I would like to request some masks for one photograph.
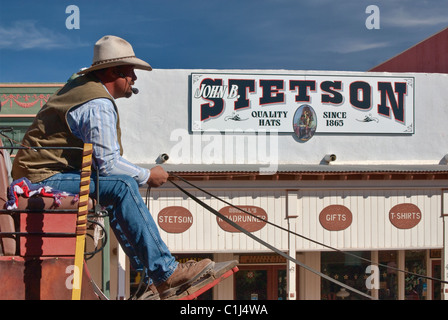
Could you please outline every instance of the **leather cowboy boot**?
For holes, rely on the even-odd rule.
[[[138,296],[138,300],[160,300],[160,297],[157,289],[155,285],[154,284],[150,284],[147,288],[146,292],[144,292],[139,298]]]
[[[210,276],[213,272],[214,267],[215,263],[209,259],[204,259],[198,262],[193,260],[188,261],[185,263],[179,263],[176,269],[170,277],[164,282],[157,287],[157,291],[158,291],[161,299],[165,299],[175,294],[179,294],[190,286],[194,282],[202,277]]]

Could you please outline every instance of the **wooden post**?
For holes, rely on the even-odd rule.
[[[72,300],[81,300],[81,288],[83,268],[84,261],[85,239],[87,227],[87,220],[90,185],[92,158],[93,149],[92,144],[84,144],[81,172],[80,188],[78,208],[78,212],[76,230],[76,237],[74,278],[72,292]]]
[[[297,202],[299,190],[287,190],[287,207],[286,218],[288,221],[288,229],[292,232],[296,232],[296,222],[298,215],[298,204]],[[296,278],[297,272],[296,268],[297,268],[296,264],[287,259],[287,300],[296,300],[297,298]],[[296,237],[290,232],[288,240],[288,253],[291,257],[296,258]]]

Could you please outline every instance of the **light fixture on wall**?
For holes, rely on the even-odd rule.
[[[162,154],[160,154],[156,160],[156,163],[159,164],[165,163],[169,158],[168,154],[164,153]]]
[[[448,154],[445,154],[442,158],[440,162],[440,164],[444,164],[447,165],[448,163]]]
[[[323,159],[323,162],[327,164],[329,164],[331,162],[335,161],[337,157],[336,156],[335,154],[326,154]]]

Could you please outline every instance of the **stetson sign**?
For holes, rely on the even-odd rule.
[[[237,206],[245,211],[242,211],[237,208],[230,206],[226,206],[219,210],[220,213],[233,222],[250,232],[254,232],[260,230],[265,226],[268,219],[267,214],[264,209],[254,206]],[[217,216],[217,222],[220,227],[225,231],[230,232],[240,232],[240,231],[223,220]]]
[[[157,219],[160,228],[169,233],[180,233],[184,232],[190,228],[193,223],[193,217],[189,210],[183,207],[177,206],[171,206],[163,209],[159,212]]]
[[[279,133],[294,133],[305,140],[315,133],[345,133],[414,134],[414,78],[397,76],[372,76],[361,73],[345,75],[317,74],[296,75],[290,74],[279,75],[247,74],[213,74],[191,73],[191,121],[190,126],[192,131],[223,132],[235,131],[248,132],[268,132],[274,130]]]

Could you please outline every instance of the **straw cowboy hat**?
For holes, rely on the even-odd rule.
[[[132,47],[130,43],[123,39],[112,35],[107,35],[97,41],[94,47],[94,52],[93,61],[91,66],[78,72],[78,74],[85,74],[92,71],[115,66],[124,65],[134,65],[136,69],[140,69],[149,71],[153,69],[148,63],[136,57]]]

